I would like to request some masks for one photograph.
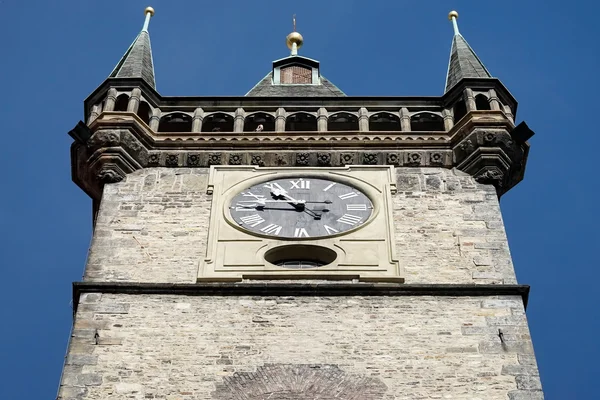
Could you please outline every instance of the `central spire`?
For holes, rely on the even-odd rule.
[[[295,57],[298,53],[298,49],[302,46],[303,42],[303,38],[301,34],[296,31],[296,16],[294,13],[293,18],[293,31],[287,35],[286,40],[287,47],[291,50],[291,55]]]

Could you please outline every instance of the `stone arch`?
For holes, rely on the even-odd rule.
[[[202,125],[202,132],[233,132],[234,128],[234,118],[230,115],[226,113],[220,112],[215,112],[204,117]]]
[[[459,99],[461,100],[457,101],[453,107],[453,111],[454,121],[455,124],[463,118],[467,113],[466,103],[465,103],[464,99]]]
[[[445,131],[444,121],[442,117],[436,114],[428,112],[422,112],[413,115],[410,120],[411,127],[411,131]]]
[[[491,110],[491,105],[490,107],[489,99],[483,94],[479,94],[475,96],[475,102],[477,111],[478,110]]]
[[[317,131],[317,119],[314,115],[304,112],[299,112],[288,116],[286,119],[285,131]]]
[[[192,117],[187,114],[179,112],[175,112],[162,116],[159,122],[158,132],[191,132],[192,126]]]
[[[275,118],[271,114],[263,112],[256,112],[246,116],[244,122],[244,131],[247,132],[255,131],[259,125],[263,125],[263,131],[275,131]]]
[[[400,131],[401,127],[400,118],[393,114],[386,112],[380,112],[372,115],[369,119],[369,131]]]
[[[359,131],[359,126],[358,118],[357,116],[347,112],[338,112],[328,117],[328,131]]]
[[[141,100],[138,109],[137,114],[148,126],[150,123],[150,119],[152,114],[152,110],[150,106],[147,102]]]
[[[115,102],[114,111],[125,112],[127,111],[128,107],[129,99],[129,95],[124,93],[117,97]]]

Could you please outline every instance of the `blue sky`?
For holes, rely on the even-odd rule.
[[[3,179],[0,189],[0,269],[4,276],[0,299],[0,377],[0,399],[46,399],[55,397],[71,324],[71,282],[80,281],[91,236],[91,200],[70,181],[69,131],[83,116],[83,100],[106,78],[143,25],[143,9],[150,4],[157,10],[150,27],[158,90],[162,95],[243,95],[270,70],[271,61],[288,55],[284,40],[291,27],[291,14],[297,13],[298,28],[306,40],[300,54],[320,60],[324,75],[349,95],[438,95],[442,94],[453,29],[446,16],[451,9],[458,9],[460,30],[494,76],[499,77],[519,102],[517,121],[525,120],[534,131],[525,180],[503,197],[501,203],[519,283],[532,285],[528,317],[547,399],[589,399],[597,397],[600,319],[597,283],[600,277],[597,165],[600,136],[597,120],[600,56],[598,18],[600,3],[593,1],[434,1],[320,0],[287,1],[273,0],[204,2],[187,0],[22,1],[2,0],[0,6],[2,129],[3,148],[0,163]]]

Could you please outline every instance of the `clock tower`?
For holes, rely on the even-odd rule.
[[[219,400],[314,399],[325,400],[432,399],[540,400],[543,396],[525,312],[529,288],[516,280],[499,206],[499,198],[523,179],[532,132],[524,122],[515,124],[517,102],[499,79],[490,73],[458,30],[456,11],[449,14],[454,30],[444,93],[436,97],[350,97],[323,75],[319,61],[298,54],[305,39],[295,30],[286,37],[290,55],[272,62],[270,71],[243,97],[163,97],[156,88],[148,24],[155,11],[148,7],[143,28],[107,79],[85,101],[85,118],[70,131],[73,180],[93,199],[94,233],[83,280],[73,284],[74,323],[57,399],[212,399]]]

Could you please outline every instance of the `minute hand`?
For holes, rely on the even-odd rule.
[[[274,197],[283,197],[288,201],[286,202],[290,203],[296,207],[303,207],[304,205],[304,201],[299,201],[287,194],[287,191],[279,189],[275,189],[271,190],[271,195]]]

